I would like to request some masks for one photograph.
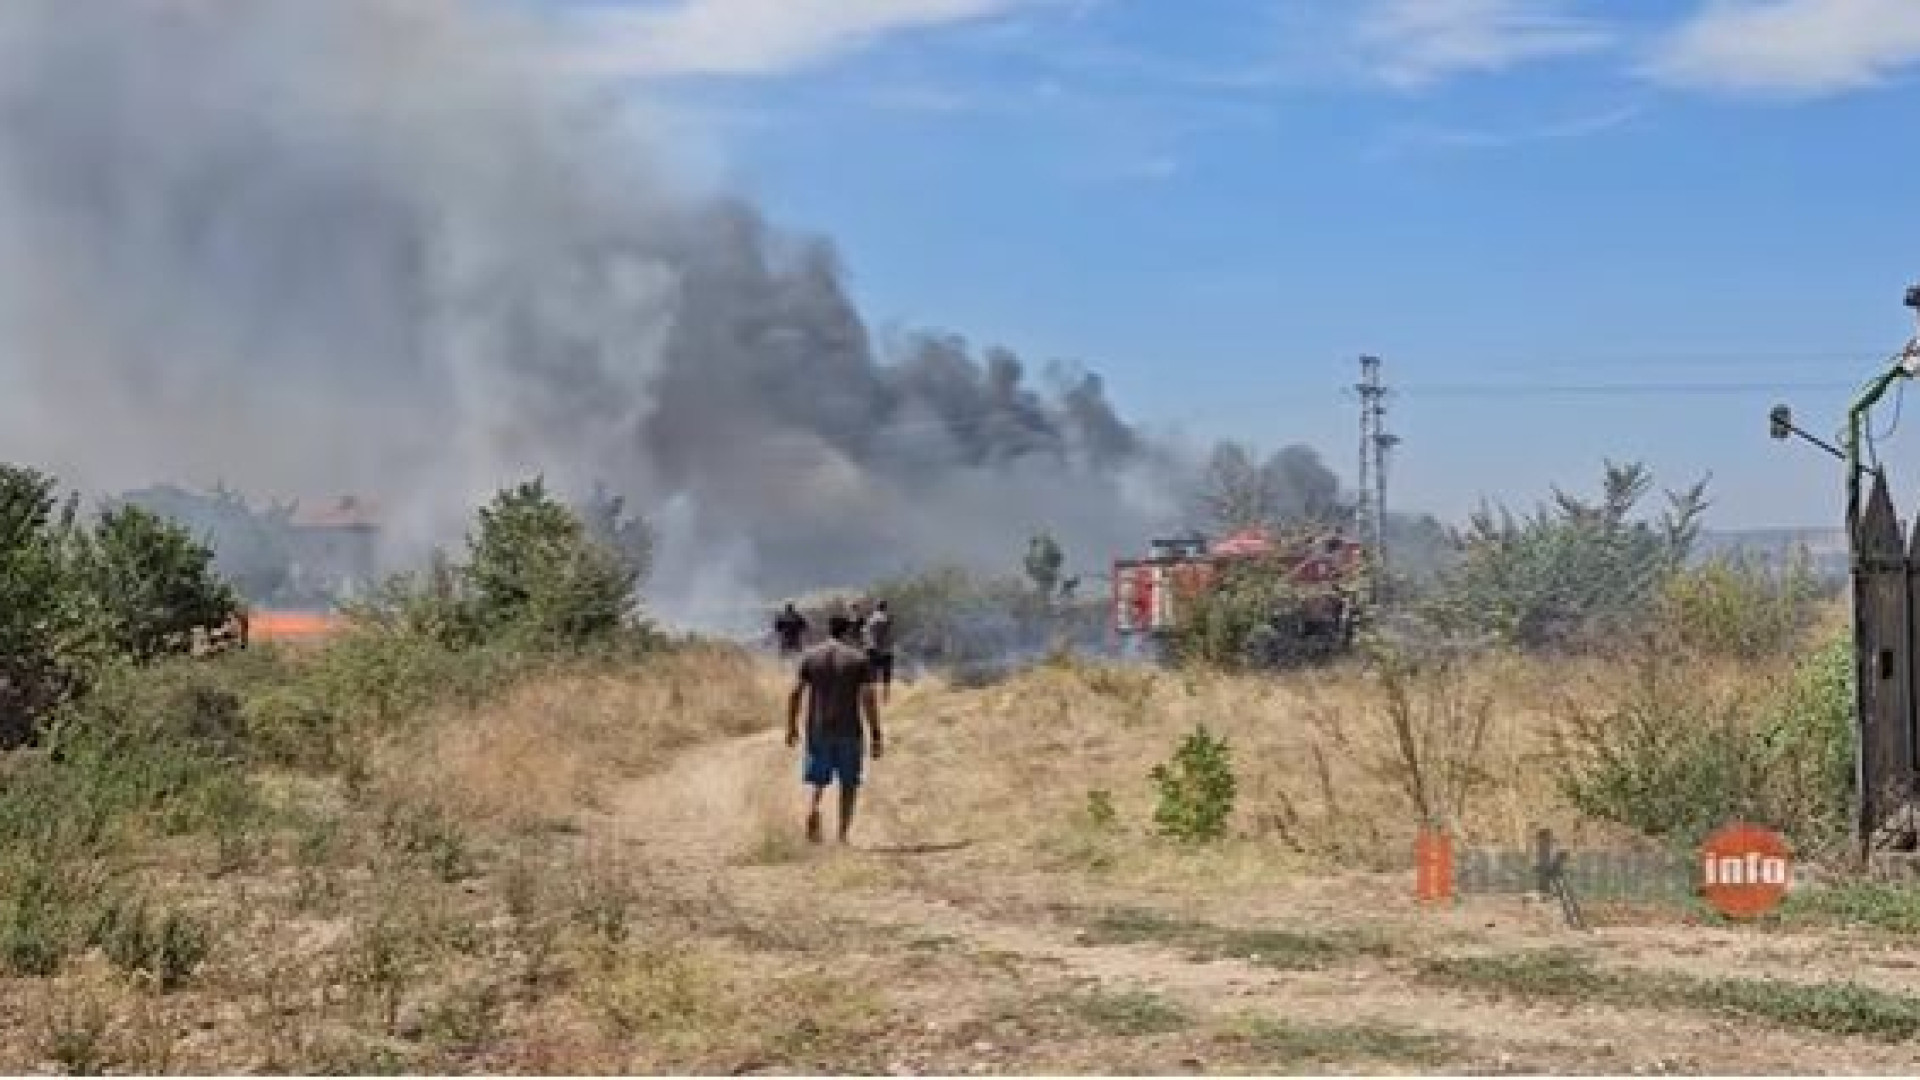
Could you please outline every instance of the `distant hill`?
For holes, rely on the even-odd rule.
[[[1696,557],[1702,559],[1731,555],[1740,556],[1768,565],[1784,565],[1801,549],[1811,557],[1815,573],[1822,577],[1845,577],[1849,571],[1849,555],[1846,531],[1839,527],[1770,527],[1732,530],[1703,530],[1696,546]]]

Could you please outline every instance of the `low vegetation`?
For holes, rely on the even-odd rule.
[[[1171,917],[1151,910],[1121,909],[1104,912],[1088,922],[1077,938],[1089,945],[1126,944],[1153,944],[1179,949],[1193,959],[1203,961],[1234,959],[1281,970],[1312,970],[1337,962],[1392,954],[1388,944],[1349,932],[1319,933],[1268,928],[1238,929]]]
[[[1579,954],[1565,949],[1532,953],[1443,959],[1428,962],[1422,969],[1424,978],[1446,985],[1491,991],[1530,1001],[1563,998],[1635,1008],[1683,1009],[1838,1035],[1859,1035],[1898,1043],[1920,1035],[1920,997],[1883,991],[1854,983],[1807,983],[1737,978],[1705,978],[1668,972],[1600,969]]]
[[[1242,1046],[1250,1058],[1265,1065],[1294,1067],[1365,1062],[1384,1063],[1433,1068],[1446,1063],[1460,1052],[1454,1041],[1445,1036],[1379,1024],[1306,1024],[1298,1021],[1263,1017],[1250,1017],[1240,1021],[1225,1039]]]

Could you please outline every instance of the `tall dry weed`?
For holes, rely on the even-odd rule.
[[[1391,749],[1378,766],[1405,795],[1418,824],[1447,828],[1467,816],[1469,799],[1491,780],[1486,759],[1494,712],[1493,700],[1483,687],[1475,686],[1457,658],[1445,658],[1423,664],[1395,656],[1382,657],[1377,673],[1384,721],[1392,736]]]

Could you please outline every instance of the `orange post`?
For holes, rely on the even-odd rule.
[[[1422,903],[1434,903],[1451,900],[1454,895],[1453,847],[1451,837],[1443,830],[1425,826],[1418,835],[1415,848],[1416,870],[1416,899]]]

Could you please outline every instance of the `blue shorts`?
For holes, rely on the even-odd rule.
[[[833,782],[836,777],[843,788],[857,788],[861,783],[864,743],[861,738],[828,738],[808,741],[803,768],[803,781],[807,786],[824,787]]]

